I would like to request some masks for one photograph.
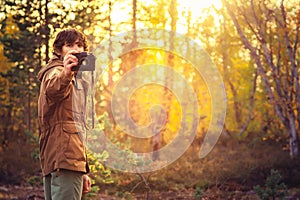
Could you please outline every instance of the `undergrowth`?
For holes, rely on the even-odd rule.
[[[140,177],[136,174],[128,174],[120,172],[113,172],[111,175],[114,182],[110,186],[106,187],[107,193],[118,194],[127,194],[131,192],[136,193],[141,193],[159,191],[174,191],[195,190],[195,198],[202,197],[208,188],[218,188],[219,190],[234,191],[238,190],[246,192],[252,190],[255,185],[263,185],[271,169],[279,170],[283,172],[282,176],[283,180],[289,180],[290,177],[293,177],[292,182],[286,181],[287,187],[290,184],[300,183],[299,170],[299,160],[294,160],[290,159],[288,152],[283,151],[279,144],[275,145],[258,140],[254,142],[244,140],[220,138],[221,139],[210,154],[201,160],[198,156],[199,146],[193,145],[187,150],[183,156],[170,165],[160,170],[143,175],[148,178],[146,183],[142,183],[136,186],[140,181]],[[147,184],[150,190],[144,190]]]

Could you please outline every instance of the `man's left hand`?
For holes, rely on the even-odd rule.
[[[85,194],[89,192],[91,188],[91,183],[90,179],[88,175],[83,175],[83,189],[82,193]]]

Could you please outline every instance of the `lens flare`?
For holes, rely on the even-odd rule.
[[[139,124],[131,117],[130,108],[130,102],[135,100],[133,95],[141,88],[154,88],[150,85],[157,85],[166,89],[174,96],[180,107],[180,120],[176,134],[169,143],[158,149],[154,149],[150,152],[134,152],[126,148],[122,148],[120,142],[115,143],[105,130],[95,129],[89,137],[88,148],[93,152],[100,154],[103,152],[108,152],[109,156],[103,163],[111,168],[126,172],[135,173],[142,173],[158,170],[170,164],[181,157],[194,140],[200,120],[200,113],[199,102],[196,91],[191,85],[191,81],[192,77],[183,76],[179,71],[174,69],[173,61],[175,56],[191,64],[196,72],[202,77],[208,89],[211,100],[211,115],[210,123],[203,141],[199,154],[201,158],[205,157],[212,149],[216,143],[222,131],[226,113],[226,95],[223,81],[218,70],[211,60],[209,56],[201,46],[186,36],[170,31],[158,29],[142,29],[140,30],[126,32],[113,37],[109,40],[102,43],[94,52],[97,58],[96,63],[96,82],[105,83],[110,88],[109,92],[105,91],[100,83],[97,88],[103,88],[98,96],[109,98],[108,104],[106,103],[103,107],[109,109],[96,112],[98,118],[106,111],[108,114],[107,120],[110,120],[111,128],[114,131],[121,134],[142,140],[157,138],[162,129],[170,122],[169,111],[167,107],[172,107],[172,105],[154,105],[150,106],[149,113],[139,113],[142,115],[150,116],[150,120],[146,125]],[[136,56],[142,52],[149,52],[156,59],[146,58],[143,64],[139,64],[138,60]],[[103,127],[108,122],[102,119],[98,121],[98,127]],[[117,81],[111,74],[117,71],[119,72]],[[123,63],[124,56],[130,60],[130,63]],[[159,52],[165,52],[167,58],[160,56]],[[169,60],[168,65],[160,61],[165,59]],[[114,66],[113,62],[118,62],[118,66]],[[186,71],[183,64],[181,71]]]

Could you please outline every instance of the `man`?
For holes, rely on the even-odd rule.
[[[39,149],[40,147],[40,159],[43,176],[45,194],[46,200],[80,200],[83,194],[89,192],[91,186],[89,177],[87,176],[88,170],[85,139],[86,139],[86,126],[85,122],[86,104],[86,98],[88,87],[87,82],[81,78],[80,73],[72,71],[72,68],[78,65],[78,58],[72,54],[87,51],[88,48],[86,38],[82,33],[75,29],[67,29],[58,33],[53,44],[54,54],[46,66],[42,68],[37,77],[41,82],[40,93],[38,105],[38,113],[40,128]]]

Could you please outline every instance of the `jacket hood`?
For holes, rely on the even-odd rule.
[[[39,81],[42,81],[43,77],[48,70],[57,66],[63,66],[63,61],[59,59],[59,57],[58,56],[54,56],[54,58],[53,56],[45,67],[41,67],[43,68],[39,71],[38,76],[37,76]]]

